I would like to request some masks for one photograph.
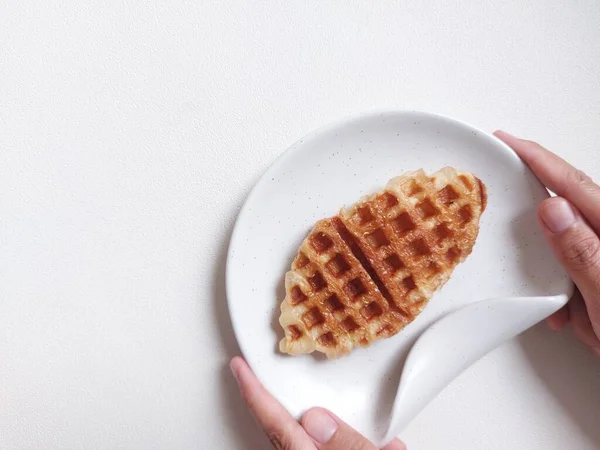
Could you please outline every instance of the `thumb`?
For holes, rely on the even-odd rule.
[[[302,419],[301,424],[312,439],[319,450],[378,450],[375,446],[362,435],[336,416],[328,411],[321,408],[313,408],[305,413]],[[406,448],[401,442],[395,441],[393,447],[385,447],[397,450],[401,450]]]
[[[545,200],[538,209],[538,215],[546,236],[557,257],[569,274],[579,289],[585,301],[588,313],[596,335],[600,337],[600,238],[579,213],[565,198],[556,197]]]

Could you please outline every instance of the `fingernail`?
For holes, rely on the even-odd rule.
[[[331,416],[324,411],[319,409],[308,411],[304,421],[304,427],[307,433],[316,441],[321,444],[325,444],[330,440],[337,430],[339,426]]]
[[[551,233],[557,234],[561,233],[568,229],[575,223],[576,219],[573,209],[565,199],[557,198],[551,201],[540,211],[540,215],[544,223]]]
[[[517,137],[503,130],[497,130],[493,133],[498,137],[502,139],[500,140],[507,140],[505,139],[512,140],[520,140]]]
[[[229,365],[231,371],[238,384],[239,384],[239,379],[238,370],[235,365],[233,360],[232,360]]]

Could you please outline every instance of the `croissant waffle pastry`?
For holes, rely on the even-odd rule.
[[[301,245],[290,271],[285,274],[286,295],[281,305],[280,323],[286,333],[280,344],[280,351],[293,355],[310,353],[316,350],[331,358],[343,357],[358,346],[367,347],[377,340],[393,336],[416,318],[436,291],[448,281],[455,267],[466,259],[471,252],[478,234],[480,217],[486,208],[487,196],[485,185],[472,174],[445,167],[429,177],[422,169],[391,179],[383,190],[363,198],[336,216],[318,221]]]

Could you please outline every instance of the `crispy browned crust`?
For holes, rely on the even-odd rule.
[[[331,218],[318,221],[299,249],[298,254],[285,278],[286,296],[281,305],[280,323],[286,333],[280,344],[281,351],[292,355],[319,351],[331,358],[343,356],[358,346],[367,346],[377,340],[395,335],[422,311],[435,291],[447,281],[455,267],[470,255],[478,233],[480,217],[487,205],[487,191],[482,181],[473,175],[447,167],[430,176],[421,170],[392,179],[383,190],[365,198]]]

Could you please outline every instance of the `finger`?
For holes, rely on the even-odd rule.
[[[502,131],[497,131],[493,134],[512,148],[523,160],[546,187],[558,195],[567,199],[579,209],[596,231],[600,231],[600,187],[581,171],[575,168],[561,158],[534,142],[523,140]]]
[[[555,331],[559,331],[563,329],[567,325],[569,321],[569,313],[568,304],[564,305],[564,306],[547,318],[547,322],[550,328]],[[571,301],[577,297],[581,297],[581,293],[576,288],[570,300]]]
[[[301,421],[302,425],[308,434],[313,440],[319,450],[377,450],[375,446],[359,433],[332,413],[322,408],[313,408],[306,412]]]
[[[569,321],[569,313],[568,308],[565,304],[565,306],[561,308],[556,312],[547,318],[548,325],[551,329],[555,331],[559,331],[563,329]]]
[[[406,445],[397,438],[395,438],[395,439],[384,447],[383,446],[382,450],[407,450],[407,449]]]
[[[230,363],[230,367],[238,383],[243,398],[259,425],[267,435],[276,450],[314,450],[315,446],[299,424],[277,400],[268,393],[253,373],[245,361],[240,357],[234,357]]]
[[[580,213],[562,197],[554,197],[543,201],[538,210],[539,219],[545,234],[554,252],[577,286],[585,302],[596,336],[600,336],[600,239],[585,221],[581,217]],[[569,315],[573,319],[570,308]]]
[[[576,298],[569,302],[569,311],[571,318],[571,325],[576,336],[585,344],[598,351],[600,351],[600,340],[594,331],[592,326],[586,306],[583,300],[584,299]]]

